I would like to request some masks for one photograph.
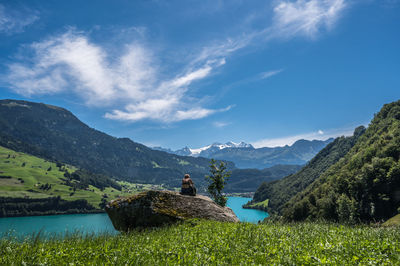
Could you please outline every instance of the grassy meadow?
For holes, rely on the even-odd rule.
[[[252,204],[248,204],[247,207],[252,208],[260,208],[260,207],[264,209],[266,209],[268,207],[269,199],[267,199],[261,202],[257,202]]]
[[[101,264],[132,265],[163,265],[174,264],[197,265],[281,264],[312,265],[323,264],[346,265],[400,265],[400,227],[384,227],[357,226],[353,227],[335,224],[302,223],[292,224],[266,223],[268,224],[228,223],[209,221],[192,220],[184,223],[157,229],[132,232],[128,234],[108,235],[85,235],[75,234],[62,238],[43,239],[35,237],[18,242],[11,237],[3,237],[0,241],[0,265],[21,264],[47,264],[56,265],[60,264],[79,265]]]
[[[71,173],[78,169],[73,166],[63,164],[61,168],[56,166],[57,164],[38,157],[32,156],[21,152],[17,152],[0,146],[0,197],[31,198],[43,198],[60,196],[63,200],[70,200],[85,199],[94,207],[98,208],[103,195],[107,195],[108,199],[113,199],[119,196],[124,196],[146,190],[163,188],[162,186],[143,184],[135,184],[127,182],[118,182],[122,187],[122,192],[112,187],[106,187],[103,191],[96,187],[90,185],[87,189],[76,189],[74,192],[72,187],[65,184],[64,178],[64,173],[65,169]],[[42,189],[41,186],[47,184],[51,185],[51,189]]]

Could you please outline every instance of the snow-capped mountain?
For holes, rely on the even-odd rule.
[[[203,147],[195,149],[190,149],[192,148],[187,147],[174,151],[173,150],[160,147],[153,147],[153,149],[175,154],[183,156],[190,156],[197,157],[201,156],[204,157],[208,157],[212,154],[223,149],[230,148],[247,148],[254,149],[254,147],[250,144],[248,144],[244,142],[235,143],[235,142],[230,141],[224,144],[218,143],[214,143],[210,145]]]
[[[230,161],[234,162],[237,167],[242,168],[257,168],[261,169],[280,164],[300,165],[304,164],[313,157],[323,148],[328,144],[334,140],[330,139],[324,141],[318,140],[302,140],[295,141],[293,145],[289,146],[268,148],[268,147],[256,149],[250,144],[244,142],[236,143],[230,141],[224,144],[218,143],[195,149],[192,149],[188,147],[175,151],[158,147],[152,149],[156,149],[183,156],[187,156],[211,158]]]
[[[190,152],[189,156],[193,156],[197,157],[198,156],[209,157],[205,155],[215,152],[216,151],[217,151],[228,148],[253,148],[253,146],[244,142],[236,143],[231,141],[224,144],[219,143],[215,143],[201,148],[195,149],[190,149],[186,147],[186,148],[179,150],[180,151],[187,150],[185,151],[189,150]]]

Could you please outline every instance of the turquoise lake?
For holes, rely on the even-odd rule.
[[[108,215],[104,213],[98,214],[82,214],[64,215],[42,216],[19,217],[5,218],[0,218],[0,236],[10,232],[14,235],[19,236],[28,236],[40,231],[44,234],[55,233],[63,235],[66,233],[70,233],[78,231],[85,233],[98,233],[107,232],[112,234],[117,233],[108,217]],[[227,205],[232,209],[240,220],[240,221],[256,223],[268,216],[268,213],[262,211],[249,209],[243,209],[242,205],[248,202],[252,198],[234,197],[229,197]]]

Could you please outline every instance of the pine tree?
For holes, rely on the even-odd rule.
[[[223,207],[226,205],[227,199],[228,198],[223,195],[222,191],[231,173],[230,172],[226,170],[226,163],[225,163],[221,161],[218,166],[218,163],[213,159],[211,159],[210,166],[210,175],[205,176],[206,179],[209,183],[207,190],[210,195],[215,202],[219,205]]]

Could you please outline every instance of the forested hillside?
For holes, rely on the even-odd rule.
[[[275,213],[280,214],[283,207],[293,196],[302,191],[322,174],[327,169],[335,163],[347,153],[354,145],[358,139],[364,132],[365,128],[361,126],[356,129],[353,136],[349,137],[344,137],[344,136],[337,138],[323,149],[306,165],[298,172],[276,181],[270,182],[264,182],[257,190],[252,201],[245,205],[246,207],[266,210],[270,213]],[[268,199],[268,204],[258,204],[258,203],[267,201]]]
[[[209,159],[179,156],[153,150],[143,145],[126,138],[116,138],[89,127],[83,123],[70,112],[62,108],[49,105],[24,101],[8,100],[0,100],[0,145],[16,150],[43,157],[53,161],[60,161],[101,174],[132,182],[160,184],[164,183],[173,186],[178,186],[180,179],[185,173],[189,172],[197,182],[203,182],[204,176],[208,171]]]
[[[376,221],[387,219],[399,213],[400,201],[400,101],[386,104],[375,116],[368,128],[355,145],[346,155],[324,173],[313,183],[302,192],[293,197],[284,208],[283,213],[285,220],[299,220],[323,218],[328,220],[345,222]]]

